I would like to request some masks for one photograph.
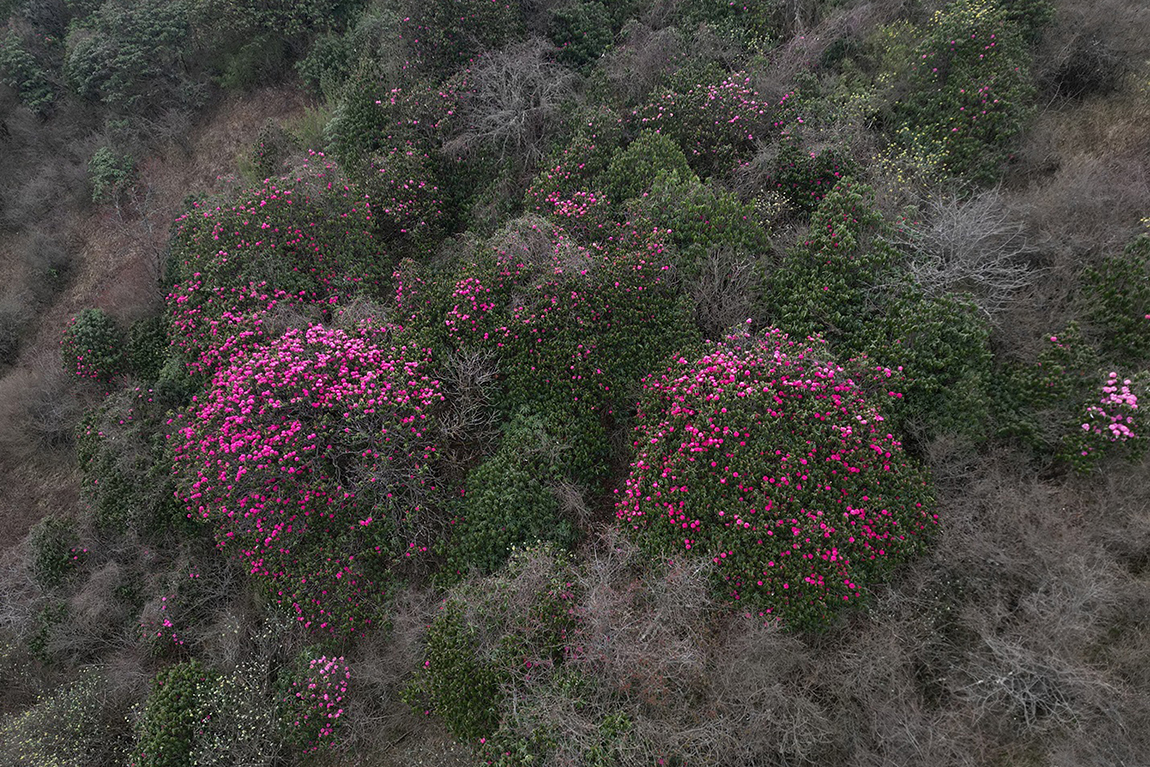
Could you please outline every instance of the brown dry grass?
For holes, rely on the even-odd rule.
[[[214,108],[181,144],[173,142],[139,162],[139,179],[133,198],[118,211],[108,206],[80,211],[65,210],[59,218],[41,221],[40,227],[55,234],[75,248],[75,273],[66,291],[34,317],[15,365],[0,378],[0,474],[7,480],[0,484],[0,552],[14,544],[49,510],[59,513],[74,509],[78,500],[78,475],[67,439],[84,404],[99,393],[83,392],[77,384],[59,378],[59,336],[66,320],[85,307],[99,307],[127,321],[159,311],[163,297],[158,281],[169,229],[189,194],[214,194],[233,186],[236,159],[247,151],[260,127],[268,120],[285,120],[302,114],[309,99],[290,87],[269,87],[241,97],[230,97]],[[0,236],[0,279],[11,285],[25,279],[17,253],[27,234]]]

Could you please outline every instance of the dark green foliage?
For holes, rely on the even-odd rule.
[[[427,633],[424,662],[403,696],[417,711],[428,711],[439,716],[455,738],[472,742],[492,736],[499,727],[507,700],[506,689],[522,686],[527,679],[537,679],[561,664],[574,639],[573,598],[567,559],[545,547],[515,551],[506,568],[494,576],[460,585],[445,601]]]
[[[129,185],[134,168],[133,158],[129,155],[117,156],[108,146],[102,146],[96,150],[88,163],[88,172],[92,189],[92,200],[96,203],[110,203],[116,201]]]
[[[153,382],[159,378],[168,356],[167,318],[162,315],[138,319],[130,325],[127,337],[126,356],[127,366],[137,378]]]
[[[822,335],[845,359],[864,355],[883,366],[903,371],[903,400],[891,409],[893,418],[901,425],[912,426],[914,435],[924,437],[955,431],[982,438],[990,374],[989,327],[974,305],[962,297],[944,295],[933,299],[911,284],[899,268],[899,256],[883,238],[883,223],[865,187],[845,181],[834,188],[814,212],[806,240],[770,275],[767,304],[778,326],[795,335]]]
[[[155,676],[145,704],[143,714],[137,726],[136,741],[129,763],[130,767],[191,767],[193,745],[196,737],[203,729],[208,708],[207,692],[214,685],[214,675],[197,660],[193,659],[167,667]]]
[[[38,583],[45,587],[54,587],[60,585],[68,574],[84,561],[87,551],[78,545],[78,538],[73,521],[61,517],[47,516],[40,521],[30,534],[29,543],[32,554],[32,572]]]
[[[444,76],[475,59],[477,55],[485,51],[499,48],[521,36],[525,30],[519,2],[504,0],[405,0],[405,18],[403,23],[404,37],[416,41],[416,48],[421,58],[435,73]]]
[[[250,38],[224,59],[219,66],[220,71],[216,79],[221,87],[234,91],[245,91],[261,85],[276,82],[288,71],[288,48],[283,38],[275,33],[263,33]]]
[[[502,566],[515,548],[546,541],[562,549],[569,549],[575,540],[574,522],[561,516],[555,486],[565,478],[563,454],[568,448],[554,437],[541,418],[521,411],[505,429],[498,450],[469,474],[449,548],[449,570],[453,575],[464,576],[473,569],[482,574],[489,574]]]
[[[770,181],[778,192],[796,208],[806,213],[813,212],[826,194],[845,178],[856,176],[860,170],[857,162],[833,149],[828,149],[817,153],[805,151],[793,144],[788,143],[780,147]]]
[[[911,287],[890,296],[881,316],[866,333],[874,335],[865,351],[877,363],[902,370],[904,377],[900,384],[903,397],[887,405],[888,419],[910,437],[955,433],[981,440],[987,436],[985,429],[994,392],[990,343],[991,327],[977,306],[966,297],[959,295],[926,296]]]
[[[106,384],[123,372],[124,334],[114,319],[100,309],[86,309],[71,320],[65,330],[61,352],[64,369],[81,377],[93,379]]]
[[[1150,357],[1150,235],[1140,235],[1127,245],[1122,252],[1108,257],[1098,266],[1087,271],[1084,278],[1088,321],[1092,336],[1096,337],[1104,357],[1114,363],[1125,365],[1136,365]]]
[[[327,34],[316,39],[312,44],[306,56],[296,63],[296,68],[306,85],[319,95],[334,94],[337,90],[338,85],[347,80],[350,74],[351,56],[350,44],[347,37]]]
[[[500,716],[499,709],[503,702],[501,687],[503,675],[476,654],[476,629],[467,624],[463,608],[458,602],[448,602],[428,630],[425,649],[425,661],[415,682],[405,691],[405,698],[417,709],[427,707],[441,717],[452,735],[461,740],[472,741],[490,734],[497,728]]]
[[[171,458],[167,451],[164,429],[170,402],[151,389],[137,388],[120,391],[108,397],[85,416],[77,430],[77,460],[83,472],[82,490],[84,499],[94,512],[94,520],[99,528],[110,531],[129,532],[144,538],[157,538],[173,530],[187,532],[194,528],[175,499]]]
[[[667,134],[679,144],[694,169],[702,177],[729,172],[739,159],[749,154],[755,147],[755,140],[767,135],[773,110],[752,87],[750,79],[745,72],[726,73],[716,67],[704,67],[698,71],[687,68],[676,74],[673,85],[633,112],[632,121],[636,128],[655,130]]]
[[[999,6],[984,0],[956,0],[934,15],[919,46],[915,49],[909,85],[910,91],[895,107],[897,122],[893,138],[910,152],[930,158],[943,172],[985,182],[996,178],[1029,111],[1034,89],[1029,72],[1029,57],[1024,34]]]
[[[757,220],[751,205],[743,204],[731,193],[703,183],[692,172],[682,173],[673,172],[660,175],[648,193],[628,204],[629,218],[639,226],[655,228],[669,232],[667,237],[677,252],[676,264],[684,280],[693,280],[697,277],[703,257],[710,248],[727,247],[737,252],[750,253],[764,252],[768,246],[767,235]]]
[[[606,170],[596,178],[594,185],[603,191],[612,203],[620,204],[631,198],[640,196],[649,191],[659,176],[665,173],[679,173],[684,179],[694,175],[683,152],[673,140],[662,134],[649,130],[644,130],[627,147],[616,150]]]
[[[46,603],[33,617],[30,635],[26,639],[29,654],[40,663],[46,666],[51,666],[60,660],[53,646],[53,639],[57,637],[68,616],[68,604],[61,599],[53,598]]]
[[[50,68],[42,57],[35,56],[28,48],[21,36],[13,31],[9,30],[0,37],[0,81],[15,90],[21,102],[30,109],[44,115],[55,102],[57,95]]]
[[[608,10],[599,2],[579,2],[556,10],[552,15],[547,36],[559,49],[556,57],[559,62],[574,69],[589,69],[613,42],[612,22]]]
[[[186,60],[190,52],[190,31],[187,4],[182,2],[109,0],[80,27],[72,28],[67,39],[67,55],[64,70],[66,78],[78,95],[88,100],[100,102],[117,114],[137,116],[176,107],[197,107],[202,96],[189,74]]]

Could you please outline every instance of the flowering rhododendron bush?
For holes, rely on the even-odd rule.
[[[763,99],[750,85],[750,78],[740,71],[724,76],[717,82],[695,84],[661,93],[646,105],[634,111],[631,117],[635,127],[668,134],[677,141],[694,169],[703,177],[729,171],[739,158],[753,151],[756,139],[765,135],[774,107]]]
[[[1028,55],[1022,28],[1010,18],[1003,4],[978,0],[956,0],[934,14],[927,27],[925,37],[915,51],[910,76],[911,91],[894,106],[898,120],[894,139],[912,152],[930,158],[937,170],[954,175],[964,175],[984,181],[997,177],[999,163],[1008,156],[1009,142],[1021,131],[1033,89],[1030,79]]]
[[[372,235],[371,203],[344,179],[332,163],[316,153],[292,179],[270,179],[231,205],[202,204],[176,221],[172,245],[172,264],[179,278],[167,299],[175,343],[192,372],[210,373],[226,360],[231,348],[241,338],[261,335],[260,320],[275,306],[285,304],[331,304],[350,293],[376,289],[388,267]]]
[[[798,628],[818,628],[832,619],[835,609],[859,599],[871,583],[924,549],[937,522],[927,477],[905,454],[877,408],[844,369],[830,362],[826,345],[817,341],[798,341],[775,329],[762,335],[738,334],[708,345],[698,359],[683,359],[647,379],[634,442],[637,455],[617,505],[617,518],[653,550],[670,557],[706,557],[714,561],[721,590],[742,609]]]
[[[639,380],[667,354],[695,338],[688,314],[668,282],[668,257],[659,231],[645,232],[627,225],[612,228],[613,235],[587,249],[572,243],[561,228],[530,216],[512,223],[464,266],[450,293],[444,324],[451,347],[491,349],[498,355],[507,396],[503,403],[511,413],[524,405],[572,431],[563,435],[586,446],[576,463],[601,449],[600,421],[629,406]]]
[[[307,625],[322,629],[354,631],[372,623],[395,565],[428,547],[420,536],[428,496],[433,492],[432,467],[436,452],[429,433],[434,407],[442,400],[438,382],[429,375],[428,351],[396,344],[398,328],[365,323],[349,331],[314,325],[304,330],[289,330],[271,343],[241,351],[216,373],[207,392],[174,421],[175,457],[181,497],[190,515],[214,525],[220,545],[243,559],[252,575],[264,582],[272,597]]]

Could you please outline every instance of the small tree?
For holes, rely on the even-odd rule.
[[[77,315],[67,324],[62,342],[62,360],[64,368],[80,377],[93,379],[103,383],[108,383],[123,372],[124,334],[113,318],[99,309],[89,308]]]

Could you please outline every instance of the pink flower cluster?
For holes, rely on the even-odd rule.
[[[1135,426],[1135,416],[1138,409],[1138,397],[1131,389],[1132,381],[1129,379],[1119,380],[1117,372],[1111,371],[1101,390],[1102,396],[1098,404],[1086,408],[1086,421],[1081,424],[1083,431],[1098,435],[1104,440],[1112,443],[1125,442],[1136,437],[1133,427]]]
[[[365,323],[355,333],[313,325],[305,331],[291,330],[267,344],[239,349],[216,373],[206,396],[195,399],[190,409],[172,421],[179,498],[186,504],[189,516],[213,523],[221,546],[235,550],[254,575],[269,582],[274,597],[306,625],[328,630],[361,628],[377,606],[383,588],[375,574],[396,556],[383,515],[394,525],[419,512],[418,491],[426,485],[435,449],[428,436],[429,412],[442,398],[438,382],[427,375],[428,350],[385,345],[396,328]]]
[[[292,726],[308,732],[315,739],[305,748],[305,752],[315,751],[325,744],[330,745],[334,744],[333,736],[338,720],[344,713],[343,703],[347,695],[351,672],[343,656],[332,658],[322,656],[309,661],[305,680],[292,682],[292,692],[285,702],[293,712]]]
[[[773,619],[815,624],[826,619],[833,604],[857,598],[868,580],[916,549],[918,540],[936,524],[923,474],[913,467],[877,409],[866,401],[861,386],[827,358],[826,345],[817,340],[795,341],[776,329],[758,337],[742,334],[709,345],[707,353],[695,360],[681,358],[664,372],[648,377],[634,443],[637,455],[616,507],[618,520],[674,558],[676,551],[711,558],[730,598]],[[895,371],[879,372],[888,379]]]

